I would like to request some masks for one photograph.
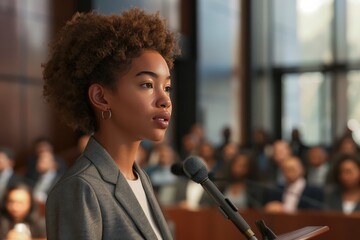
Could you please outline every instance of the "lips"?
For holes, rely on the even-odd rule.
[[[158,127],[164,129],[166,129],[168,127],[170,118],[171,117],[170,113],[166,112],[162,112],[164,113],[160,113],[154,116],[152,119],[157,126]]]

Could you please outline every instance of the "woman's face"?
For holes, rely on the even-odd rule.
[[[344,187],[348,189],[351,188],[358,187],[360,182],[360,170],[358,166],[352,161],[350,160],[346,160],[348,161],[344,161],[340,166],[340,177],[339,175],[340,181]]]
[[[168,127],[172,110],[172,106],[170,98],[171,82],[169,69],[165,60],[157,51],[146,50],[138,57],[133,59],[130,69],[127,73],[118,79],[116,90],[107,90],[108,101],[112,112],[111,124],[113,124],[114,134],[118,134],[132,141],[137,141],[147,139],[154,141],[161,141],[163,138]]]
[[[6,206],[7,210],[15,222],[22,222],[29,212],[31,207],[31,197],[27,191],[22,189],[15,189],[10,192],[7,199],[7,203]]]
[[[232,177],[235,179],[242,179],[246,177],[248,173],[249,169],[249,160],[246,156],[240,155],[238,155],[234,160],[231,170],[232,174]]]

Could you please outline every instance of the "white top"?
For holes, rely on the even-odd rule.
[[[283,197],[283,202],[284,208],[286,212],[294,212],[297,210],[297,206],[299,202],[301,196],[306,184],[306,182],[304,178],[300,178],[293,183],[286,187]]]
[[[46,202],[49,189],[52,187],[54,179],[57,177],[57,172],[54,170],[50,170],[45,173],[41,175],[39,179],[36,183],[33,192],[33,194],[36,200],[41,202],[44,203]]]
[[[353,212],[356,206],[356,202],[352,201],[343,201],[342,204],[343,211],[345,214],[349,214]]]
[[[147,218],[157,237],[157,239],[162,240],[162,238],[158,228],[155,223],[153,216],[150,210],[149,204],[146,197],[145,192],[142,185],[139,175],[138,174],[138,178],[135,180],[127,180],[127,181],[135,195]]]
[[[204,191],[203,187],[199,184],[195,182],[191,181],[189,181],[186,190],[186,201],[190,209],[195,209],[199,207],[201,198],[204,192]]]

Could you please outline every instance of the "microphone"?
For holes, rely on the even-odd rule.
[[[279,187],[275,186],[272,186],[268,184],[256,182],[256,181],[246,178],[245,177],[244,182],[249,185],[250,188],[253,187],[261,189],[264,191],[283,192],[284,190]],[[294,195],[300,199],[298,200],[305,202],[311,206],[315,208],[317,208],[321,209],[324,207],[322,202],[319,201],[310,197],[295,193],[291,191],[286,192],[292,195]],[[171,167],[171,171],[174,175],[182,177],[187,177],[187,175],[184,170],[183,167],[183,162],[175,162]],[[225,177],[217,177],[215,173],[211,172],[208,172],[208,178],[212,181],[219,181],[223,182],[232,183],[232,179]],[[251,198],[253,202],[257,202],[260,205],[265,204],[259,201],[253,196],[249,195],[249,198]]]
[[[183,166],[183,170],[186,175],[192,180],[197,183],[201,184],[202,186],[218,205],[221,212],[226,218],[231,220],[234,224],[244,235],[247,239],[252,240],[257,240],[254,233],[246,222],[239,213],[235,205],[228,199],[224,197],[224,196],[211,180],[209,179],[207,170],[202,158],[191,156],[184,160]]]
[[[171,173],[175,175],[175,176],[184,177],[188,177],[184,170],[183,165],[184,165],[183,162],[177,162],[173,164],[172,165],[170,169]],[[221,177],[222,178],[216,177],[215,173],[211,172],[208,173],[208,178],[213,181],[220,181],[231,182],[229,178],[225,178]]]

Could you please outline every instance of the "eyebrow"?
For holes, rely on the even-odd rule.
[[[154,78],[159,78],[159,75],[154,72],[148,71],[142,71],[138,73],[134,76],[148,75]],[[170,75],[166,77],[166,79],[171,80],[171,76]]]

